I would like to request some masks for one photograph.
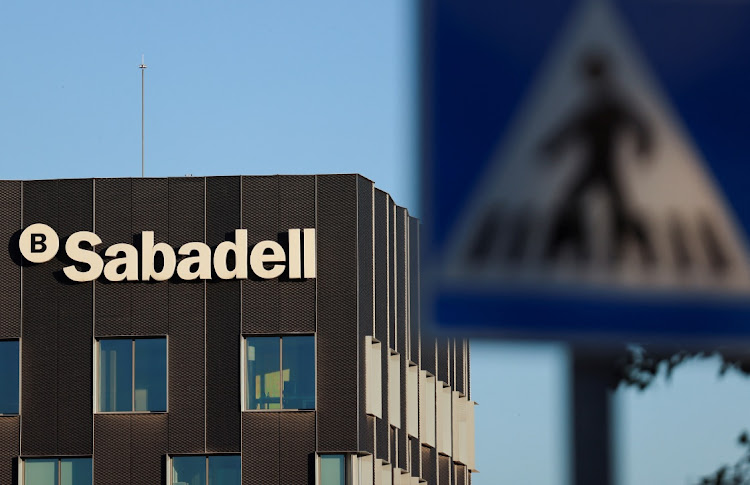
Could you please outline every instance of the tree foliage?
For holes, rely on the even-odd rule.
[[[724,376],[729,370],[735,370],[744,375],[750,376],[750,359],[730,358],[718,351],[682,351],[675,353],[658,352],[642,346],[630,346],[618,361],[615,372],[616,376],[614,380],[617,386],[635,387],[641,391],[646,390],[663,371],[668,380],[677,367],[688,360],[699,359],[707,359],[716,357],[720,358],[719,377]],[[747,431],[742,431],[738,438],[738,442],[743,448],[743,453],[734,465],[726,465],[721,467],[713,473],[701,478],[697,485],[750,485],[750,436]]]

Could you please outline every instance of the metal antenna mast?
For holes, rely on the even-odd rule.
[[[142,177],[146,176],[145,175],[145,160],[144,153],[145,155],[144,144],[144,111],[145,105],[144,101],[145,83],[145,70],[147,67],[144,60],[144,55],[142,55],[142,62],[139,68],[141,69],[142,77],[142,125],[142,173]]]

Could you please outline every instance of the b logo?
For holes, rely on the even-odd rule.
[[[43,263],[49,261],[54,258],[58,251],[59,247],[59,238],[56,232],[50,227],[44,224],[38,223],[28,226],[21,234],[19,240],[19,248],[23,256],[29,261],[35,263]]]

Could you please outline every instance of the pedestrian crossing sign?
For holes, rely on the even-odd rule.
[[[426,221],[426,268],[424,281],[426,314],[441,329],[468,330],[472,333],[528,337],[705,338],[750,334],[750,253],[746,235],[750,213],[730,201],[717,175],[726,176],[727,170],[706,155],[671,100],[616,4],[605,0],[583,0],[571,6],[568,19],[531,73],[531,79],[504,124],[492,135],[486,126],[473,135],[467,128],[442,132],[455,121],[441,104],[468,109],[442,92],[461,81],[445,80],[451,54],[442,54],[435,44],[450,43],[434,32],[468,36],[473,43],[480,33],[467,31],[472,15],[460,16],[453,30],[444,26],[456,18],[454,2],[434,2],[425,22],[425,71],[436,78],[426,80],[423,160]],[[440,170],[451,164],[476,171],[462,194]],[[496,58],[503,40],[483,41],[491,46],[475,50],[477,57]],[[486,103],[502,108],[487,82]],[[487,132],[483,155],[476,147],[483,131]],[[434,201],[455,196],[453,208]]]

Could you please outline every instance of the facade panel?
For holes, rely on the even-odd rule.
[[[315,412],[290,412],[280,415],[279,437],[280,441],[280,464],[279,468],[280,484],[285,485],[307,485],[311,483],[310,478],[314,478],[314,460],[316,447],[315,440]]]
[[[268,412],[245,412],[242,416],[242,477],[243,485],[250,485],[260,483],[271,485],[280,485],[280,415],[284,413]]]
[[[141,236],[142,231],[153,231],[155,242],[169,242],[169,206],[170,200],[169,179],[163,178],[149,179],[132,179],[132,229],[137,248],[142,245]],[[127,284],[132,286],[132,301],[136,303],[131,305],[132,313],[132,335],[139,336],[166,335],[169,329],[169,306],[165,303],[169,301],[169,285],[150,282],[133,282]]]
[[[0,458],[0,483],[5,483],[12,484],[17,483],[17,472],[16,465],[17,461],[12,458],[20,454],[19,446],[20,418],[17,416],[0,417]]]
[[[168,285],[154,285],[168,287],[169,316],[169,354],[169,395],[168,400],[169,422],[169,453],[201,453],[205,451],[205,364],[205,282],[200,280],[185,282],[173,279]],[[169,178],[169,244],[174,247],[193,241],[203,242],[205,233],[204,214],[204,178]]]
[[[106,248],[113,243],[121,242],[135,244],[135,233],[132,226],[133,209],[132,204],[132,179],[98,179],[94,181],[95,201],[95,210],[94,231],[103,241],[102,247],[96,249],[103,258]],[[111,283],[102,278],[95,282],[95,333],[96,337],[105,336],[133,335],[132,314],[133,288],[135,284],[125,284]]]
[[[20,297],[21,283],[21,269],[19,265],[23,261],[19,251],[13,247],[21,227],[21,182],[13,181],[0,181],[0,247],[9,249],[9,257],[0,259],[0,310],[3,316],[0,326],[0,338],[19,338],[21,334],[21,301]]]
[[[390,457],[388,413],[388,358],[389,353],[388,346],[390,329],[389,322],[389,266],[390,240],[389,235],[390,219],[389,214],[390,196],[377,188],[374,195],[374,215],[375,219],[374,242],[375,266],[375,336],[381,343],[381,358],[382,418],[376,420],[376,458],[386,461],[390,461]]]
[[[279,218],[276,235],[271,239],[280,241],[283,247],[288,247],[287,230],[293,229],[315,228],[315,176],[279,176],[279,197],[278,208]],[[288,271],[282,277],[278,283],[279,301],[284,303],[279,305],[279,329],[281,333],[311,333],[316,331],[315,305],[316,291],[316,279],[289,280]]]
[[[356,451],[358,442],[358,366],[357,291],[357,235],[356,231],[357,209],[356,176],[317,176],[318,285],[317,306],[318,320],[317,338],[318,451]]]
[[[210,453],[225,452],[240,452],[241,446],[240,379],[240,356],[239,352],[241,327],[241,283],[237,281],[227,281],[211,280],[206,283],[206,451]],[[206,243],[214,250],[220,243],[233,237],[234,230],[240,227],[241,177],[206,177]]]
[[[29,264],[23,268],[23,290],[22,361],[22,388],[21,392],[23,420],[21,451],[23,455],[57,455],[58,367],[56,344],[58,340],[57,323],[58,290],[60,286],[56,278],[63,266],[59,260],[54,259],[45,264]],[[58,180],[23,182],[23,224],[42,223],[58,228]]]
[[[114,414],[97,414],[94,420],[94,432],[95,460],[93,460],[94,472],[94,480],[97,485],[120,485],[124,483],[131,483],[131,416]]]
[[[409,293],[409,322],[410,360],[417,365],[421,365],[420,354],[421,331],[420,326],[420,289],[419,285],[420,281],[419,256],[419,222],[415,217],[410,217],[409,220]]]
[[[358,402],[363,403],[367,402],[367,366],[361,357],[367,354],[366,346],[371,346],[371,341],[365,337],[373,337],[375,324],[374,317],[374,228],[373,186],[372,182],[362,177],[357,177],[357,263],[358,293],[357,298],[359,335],[358,339],[360,362],[358,369],[359,389]],[[374,430],[366,413],[359,411],[359,438],[358,449],[373,454],[375,450],[375,439]]]
[[[261,240],[276,240],[278,236],[279,218],[279,176],[270,176],[268,177],[243,177],[242,184],[242,228],[248,229],[249,245],[251,246]],[[241,282],[242,288],[242,309],[243,333],[268,334],[276,334],[280,331],[279,284],[277,280],[262,280],[258,278],[252,277]]]
[[[408,353],[410,348],[407,340],[409,323],[407,318],[408,312],[408,284],[407,280],[408,270],[408,214],[405,208],[397,206],[395,212],[396,222],[395,226],[396,232],[395,236],[396,242],[395,246],[396,254],[396,324],[397,342],[396,349],[399,353],[400,364],[399,375],[400,421],[401,425],[397,432],[397,444],[398,454],[397,467],[408,471],[409,465],[407,457],[408,453],[407,420],[407,391],[406,387],[408,367]]]
[[[93,328],[93,282],[73,284],[57,284],[57,395],[58,408],[57,431],[57,455],[88,455],[92,453],[93,408],[90,401],[93,391],[93,354],[92,350]],[[93,230],[93,180],[61,180],[58,185],[58,224],[56,228],[62,242],[76,231]],[[67,266],[72,261],[64,261]],[[57,275],[60,280],[65,276]]]
[[[165,457],[168,451],[169,437],[169,426],[170,416],[163,414],[139,414],[131,416],[131,450],[130,454],[131,484],[136,485],[148,485],[163,483],[166,473],[165,466],[166,462]]]

